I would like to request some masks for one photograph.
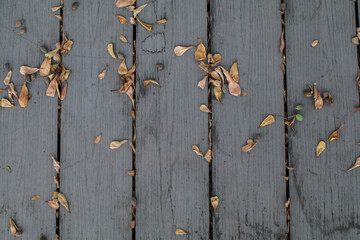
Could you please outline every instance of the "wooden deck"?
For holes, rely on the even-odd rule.
[[[131,10],[115,7],[115,1],[80,0],[77,10],[72,9],[73,1],[64,0],[63,8],[52,13],[51,8],[60,5],[60,0],[47,1],[1,0],[0,5],[0,65],[8,63],[13,72],[11,79],[19,95],[25,78],[19,71],[21,66],[39,67],[44,60],[41,45],[51,50],[63,39],[62,32],[74,42],[71,50],[61,61],[70,71],[66,99],[46,96],[46,78],[37,74],[37,79],[27,84],[31,98],[26,108],[21,108],[15,97],[15,108],[0,108],[0,239],[14,239],[8,226],[10,216],[22,231],[21,239],[56,239],[56,235],[65,240],[78,239],[165,240],[296,239],[360,239],[360,168],[346,173],[360,155],[360,134],[358,82],[359,48],[351,41],[359,27],[358,2],[351,0],[287,0],[284,14],[280,12],[281,0],[185,0],[181,1],[151,0],[138,16],[145,24],[166,18],[166,23],[153,25],[151,33],[138,23],[130,25]],[[200,38],[209,52],[222,54],[221,65],[228,70],[236,60],[239,70],[239,83],[246,96],[233,96],[223,92],[221,104],[215,97],[211,83],[202,90],[196,85],[206,74],[194,59],[195,48],[178,57],[173,53],[176,46],[196,46]],[[115,60],[107,52],[108,43],[113,43],[114,49],[124,55],[128,70],[136,63],[134,105],[126,94],[111,91],[122,87],[118,70],[121,60]],[[316,111],[313,97],[306,98],[302,92],[315,83],[321,93],[330,92],[335,101]],[[69,203],[70,213],[62,206],[56,211],[44,202],[51,200],[54,191],[63,192]],[[284,116],[300,112],[304,121],[296,121],[290,128],[284,124]],[[261,135],[259,142],[249,154],[241,151],[247,140]],[[59,189],[52,179],[56,175],[51,158],[51,153],[60,163]],[[197,145],[204,155],[210,148],[213,154],[210,163],[193,151],[192,145]],[[277,119],[273,124],[259,129],[260,124],[269,113]],[[130,140],[118,149],[109,149],[111,140]],[[326,142],[326,150],[317,158],[316,146],[321,139]],[[339,138],[329,143],[328,136],[343,124]],[[9,71],[4,68],[1,72],[0,90],[8,87],[2,83]],[[219,204],[215,212],[210,202],[212,196],[219,196]],[[145,86],[143,82],[149,79],[157,81],[162,87],[151,84]],[[207,105],[212,113],[203,113],[199,108],[201,104]],[[114,14],[125,16],[128,22],[121,24]],[[104,79],[98,79],[98,75],[108,65],[108,70]],[[176,229],[183,229],[187,235],[175,235]],[[129,43],[120,42],[119,35],[125,36]],[[2,91],[0,98],[8,98],[8,91]],[[101,141],[95,145],[94,139],[102,133]],[[280,52],[282,31],[285,48]],[[136,0],[137,8],[148,0]],[[22,18],[25,22],[19,27],[13,27]],[[294,110],[298,104],[305,106],[302,111]],[[320,41],[314,48],[310,45],[315,39]],[[135,177],[124,173],[135,170]],[[37,195],[41,196],[41,200],[30,200]],[[163,70],[157,69],[156,64],[162,64]],[[54,14],[63,17],[61,22]],[[25,27],[25,34],[18,34]]]

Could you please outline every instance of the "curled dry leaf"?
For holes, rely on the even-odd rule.
[[[329,142],[339,138],[339,133],[340,129],[345,125],[343,123],[341,126],[328,137],[328,140]]]
[[[56,160],[54,156],[51,154],[51,158],[53,163],[53,166],[55,170],[57,173],[58,174],[59,174],[60,168],[60,162]]]
[[[267,116],[262,122],[259,127],[261,128],[271,124],[275,122],[275,120],[274,116],[270,114],[270,115]]]
[[[248,138],[247,143],[246,145],[242,147],[242,150],[245,152],[250,152],[257,144],[257,142],[254,142],[253,139],[249,139]]]
[[[8,226],[10,229],[12,236],[21,236],[22,233],[21,232],[19,228],[10,216],[9,218],[9,222]]]
[[[209,163],[211,163],[212,157],[213,156],[212,151],[213,150],[209,149],[208,150],[204,157],[208,162]]]
[[[56,210],[59,209],[59,204],[57,200],[52,200],[50,201],[45,201],[45,203],[46,203],[52,208]]]
[[[37,200],[41,199],[41,196],[37,195],[35,196],[34,196],[30,199],[33,200]]]
[[[241,93],[241,89],[238,83],[233,80],[233,79],[227,70],[221,66],[220,67],[226,77],[227,80],[229,84],[228,85],[229,91],[231,95],[235,96],[239,96]]]
[[[239,81],[239,76],[237,64],[237,61],[235,61],[230,69],[229,74],[230,72],[230,75],[234,81],[238,83]]]
[[[316,47],[316,46],[319,42],[319,40],[314,40],[311,44],[311,45],[313,48]]]
[[[136,0],[118,0],[116,3],[116,7],[119,8],[130,6],[135,4]]]
[[[117,19],[122,23],[120,24],[125,24],[127,22],[126,18],[120,15],[115,15]]]
[[[152,25],[146,23],[142,21],[137,17],[136,16],[137,21],[146,29],[150,32],[152,31]]]
[[[212,66],[214,66],[218,64],[222,59],[221,55],[219,54],[214,54],[214,56],[213,56],[210,54],[208,54],[208,63]]]
[[[71,50],[73,43],[73,41],[71,40],[66,40],[64,44],[63,45],[62,49],[62,53],[66,54]]]
[[[116,55],[114,54],[113,45],[112,43],[111,43],[107,45],[107,50],[111,57],[114,57],[112,58],[117,59]]]
[[[160,87],[161,87],[159,83],[154,80],[146,80],[142,83],[144,83],[144,86],[148,86],[149,83],[152,83]]]
[[[59,49],[60,48],[57,48],[49,52],[45,53],[45,57],[51,58],[54,57],[55,53],[56,55],[57,53]]]
[[[192,48],[194,48],[194,46],[187,46],[189,47],[183,46],[177,46],[176,48],[175,46],[174,52],[176,56],[181,56],[188,50]]]
[[[119,66],[118,71],[118,73],[122,75],[127,73],[128,71],[125,61],[125,57]]]
[[[322,108],[323,106],[323,100],[319,92],[316,87],[315,85],[314,88],[314,98],[315,106],[316,110],[318,110]]]
[[[189,234],[182,229],[178,228],[175,230],[175,234],[178,235],[186,235]]]
[[[125,43],[128,43],[128,40],[127,39],[124,35],[120,35],[120,40]]]
[[[4,80],[4,84],[8,86],[10,82],[12,74],[12,70],[10,69],[6,76]],[[21,71],[21,68],[20,69]]]
[[[333,104],[333,96],[328,92],[324,92],[323,95],[323,100],[324,100],[326,104],[330,105]]]
[[[10,101],[5,98],[2,98],[0,101],[0,107],[11,108],[11,107],[15,107]]]
[[[199,65],[200,68],[206,72],[210,74],[212,71],[209,64],[207,64],[203,62],[202,61]]]
[[[164,18],[164,19],[159,20],[154,23],[154,25],[157,24],[162,24],[167,22],[167,19]]]
[[[59,192],[58,195],[58,200],[63,207],[65,207],[68,212],[70,212],[68,202],[64,194]]]
[[[205,47],[200,39],[198,38],[199,43],[200,41],[199,45],[198,45],[194,55],[195,57],[195,61],[200,61],[206,59],[206,51]]]
[[[51,62],[51,58],[47,57],[46,57],[43,62],[40,68],[40,76],[48,76],[50,72]]]
[[[207,106],[203,104],[200,106],[200,110],[207,113],[211,113],[211,112]]]
[[[15,89],[14,83],[12,81],[11,83],[10,81],[8,90],[9,98],[10,99],[12,99],[12,95],[13,95],[17,98],[18,98],[17,93]]]
[[[280,52],[284,52],[283,51],[285,47],[284,32],[284,30],[282,30],[280,44]]]
[[[203,90],[205,88],[208,77],[208,75],[205,76],[205,77],[198,82],[197,86]]]
[[[319,157],[321,153],[325,150],[326,146],[326,143],[324,141],[320,141],[317,146],[316,149],[316,156]]]
[[[220,86],[216,86],[214,89],[214,93],[217,100],[221,103],[222,90]]]
[[[26,85],[26,81],[24,81],[22,89],[19,96],[19,99],[18,99],[20,107],[25,108],[27,107],[28,103],[28,90]]]
[[[120,147],[125,143],[129,141],[126,139],[125,140],[119,141],[112,141],[110,144],[110,149],[116,149]]]
[[[126,92],[127,96],[131,99],[132,103],[133,108],[135,106],[135,102],[133,97],[134,95],[134,89],[131,85],[128,90]]]
[[[211,197],[210,201],[211,199],[211,204],[214,209],[215,214],[216,213],[216,209],[217,209],[219,203],[219,199],[218,196],[213,196],[215,197]]]
[[[356,161],[353,166],[346,171],[347,172],[351,171],[359,167],[360,167],[360,158],[359,156],[356,160]]]
[[[108,69],[108,66],[106,66],[106,68],[98,75],[98,79],[103,79],[104,78],[106,73]]]
[[[95,138],[94,143],[96,144],[100,142],[102,135],[102,133],[101,133]]]
[[[200,151],[197,145],[193,145],[192,148],[195,153],[200,156],[204,157],[204,156]]]
[[[65,99],[67,91],[67,83],[66,83],[63,88],[60,95],[60,99],[61,101]]]
[[[310,90],[306,90],[303,92],[305,96],[305,97],[309,97],[313,96],[314,92],[313,87],[310,85],[308,85]]]
[[[46,91],[46,95],[49,96],[54,97],[56,92],[57,86],[57,78],[54,78],[50,83]]]

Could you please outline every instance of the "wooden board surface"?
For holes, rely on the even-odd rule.
[[[358,239],[360,231],[360,205],[359,201],[360,193],[358,185],[360,180],[359,169],[346,173],[344,172],[353,165],[360,152],[358,142],[359,129],[358,114],[353,108],[359,104],[359,96],[355,79],[358,72],[356,46],[351,43],[351,38],[356,34],[354,3],[350,1],[321,1],[321,9],[314,14],[319,5],[319,1],[302,0],[288,1],[288,8],[286,14],[287,71],[287,82],[288,104],[289,114],[298,103],[304,105],[303,115],[304,121],[294,125],[296,134],[289,130],[289,155],[290,165],[296,169],[290,172],[290,191],[291,239]],[[321,93],[328,91],[334,96],[334,105],[326,105],[320,110],[315,110],[313,98],[305,98],[302,91],[308,89],[307,84],[317,83],[317,87]],[[315,153],[316,146],[320,140],[326,141],[327,146],[325,151],[317,159]],[[340,138],[331,142],[327,141],[328,136],[342,124],[345,124],[340,133]],[[314,39],[319,39],[319,44],[313,49],[310,44]]]
[[[207,33],[207,14],[206,1],[191,0],[181,1],[171,1],[161,0],[152,2],[138,15],[143,22],[152,23],[163,18],[168,19],[167,23],[154,26],[152,34],[138,24],[136,38],[137,44],[136,53],[138,66],[136,75],[137,95],[136,128],[137,126],[136,159],[137,172],[136,179],[136,194],[138,201],[136,216],[137,220],[136,233],[136,239],[198,239],[209,239],[208,162],[197,155],[192,151],[192,145],[197,144],[202,152],[206,151],[208,143],[208,115],[199,110],[200,104],[207,104],[207,91],[197,87],[197,83],[205,74],[194,60],[195,49],[190,50],[180,57],[174,56],[174,48],[178,45],[196,45],[198,36],[206,45]],[[152,78],[161,84],[161,88],[151,84],[145,87],[142,81]],[[175,228],[184,229],[189,235],[175,237]],[[164,65],[164,70],[157,73],[156,66],[157,62]],[[137,1],[138,6],[145,4],[145,0]]]
[[[27,84],[31,98],[28,103],[28,107],[24,109],[19,107],[18,101],[15,99],[16,108],[0,108],[0,156],[0,239],[13,239],[8,226],[10,215],[23,231],[22,239],[39,239],[42,235],[50,239],[54,238],[56,225],[55,212],[43,201],[51,199],[52,193],[56,188],[52,180],[54,172],[49,154],[56,154],[57,150],[57,99],[47,97],[45,93],[47,88],[44,78],[37,75],[37,79],[31,83]],[[59,38],[59,21],[53,15],[51,9],[53,3],[36,0],[31,2],[23,0],[17,1],[5,0],[0,2],[0,66],[8,62],[13,71],[12,80],[19,95],[25,78],[19,72],[20,66],[25,65],[33,67],[40,67],[44,57],[39,47],[43,45],[53,49]],[[25,35],[17,35],[21,28],[14,28],[16,22],[23,18],[26,29]],[[1,69],[1,77],[0,88],[5,88],[3,81],[8,72]],[[42,199],[37,201],[30,200],[33,195],[41,195]],[[11,174],[5,170],[6,166],[10,166],[12,170]],[[7,91],[0,93],[1,98],[7,96]]]
[[[122,25],[114,15],[118,14],[129,17],[128,10],[124,9],[117,9],[113,1],[104,2],[96,1],[82,1],[76,11],[72,11],[70,2],[65,3],[64,14],[64,31],[68,33],[68,37],[75,42],[69,55],[64,58],[64,63],[71,71],[68,83],[68,90],[66,99],[62,102],[61,145],[61,191],[68,197],[71,213],[61,208],[60,227],[61,239],[131,239],[131,205],[132,179],[124,173],[132,169],[132,152],[128,143],[115,150],[109,149],[110,142],[114,140],[132,139],[131,103],[126,95],[111,92],[111,90],[119,89],[121,85],[117,71],[120,61],[112,58],[107,52],[107,45],[113,42],[115,50],[125,55],[128,67],[132,66],[132,44],[121,43],[119,37],[122,33],[131,43],[133,31],[129,23]],[[104,68],[108,65],[109,69],[104,79],[99,80],[97,76]],[[93,140],[102,132],[101,141],[95,145]]]
[[[281,17],[278,11],[279,1],[263,1],[249,2],[228,0],[226,1],[211,1],[211,18],[212,52],[221,54],[223,59],[221,63],[228,70],[237,59],[240,77],[239,84],[248,95],[235,97],[226,92],[221,104],[213,97],[213,149],[214,153],[213,162],[213,193],[219,197],[220,203],[213,220],[214,232],[214,239],[279,239],[286,236],[286,217],[285,213],[286,191],[285,181],[282,177],[285,171],[284,146],[283,101],[283,75],[280,67],[282,56],[279,49],[281,30]],[[254,138],[257,134],[261,135],[261,140],[250,153],[245,153],[241,149],[249,138]],[[259,129],[259,125],[268,114],[274,114],[277,122],[269,126]]]

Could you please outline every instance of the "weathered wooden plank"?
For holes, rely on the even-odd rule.
[[[360,175],[358,170],[348,173],[343,172],[351,167],[359,153],[357,142],[359,133],[358,114],[353,108],[358,105],[359,101],[357,86],[354,80],[357,74],[357,63],[356,46],[351,43],[351,39],[355,34],[354,2],[350,1],[321,1],[321,8],[316,12],[319,5],[319,1],[301,0],[288,1],[288,8],[286,14],[287,72],[287,88],[289,113],[298,104],[303,104],[305,108],[302,112],[304,122],[293,125],[297,133],[289,132],[289,157],[290,165],[296,169],[290,172],[290,196],[291,200],[290,209],[291,220],[290,231],[292,239],[358,239],[360,226],[360,205],[359,201],[360,193],[358,186]],[[315,110],[313,98],[305,98],[303,92],[309,84],[315,83],[321,93],[328,91],[334,96],[334,105],[326,105],[320,110]],[[345,124],[340,133],[340,139],[331,142],[327,141],[328,136],[343,123]],[[326,141],[327,147],[320,157],[316,159],[315,150],[320,139]],[[320,43],[313,49],[310,45],[316,38]]]
[[[281,17],[278,11],[279,1],[272,0],[252,1],[211,1],[211,39],[213,53],[220,53],[223,59],[221,63],[228,70],[236,59],[238,63],[240,79],[239,84],[248,95],[235,97],[226,92],[221,104],[213,97],[213,149],[214,153],[213,162],[213,194],[219,196],[220,203],[214,216],[214,239],[279,239],[286,236],[286,218],[285,214],[286,190],[285,182],[282,176],[285,170],[284,147],[283,102],[283,76],[280,67],[282,56],[279,50],[279,41],[281,33]],[[261,140],[249,155],[241,150],[249,138],[254,138],[257,134],[261,135]],[[259,129],[258,127],[267,114],[275,114],[276,122],[269,126]]]
[[[16,108],[6,109],[0,107],[0,187],[1,191],[0,198],[0,239],[12,239],[8,226],[10,215],[23,231],[22,239],[39,239],[42,234],[48,238],[54,238],[56,224],[54,211],[43,200],[51,199],[52,193],[56,188],[52,179],[55,172],[53,169],[50,154],[56,154],[57,150],[57,99],[47,97],[45,93],[47,87],[44,79],[38,76],[36,80],[27,85],[31,96],[28,105],[25,109],[19,107],[18,101],[15,99]],[[20,66],[25,65],[39,67],[45,57],[39,49],[42,44],[52,48],[59,39],[59,22],[50,10],[55,1],[51,3],[37,0],[31,2],[23,0],[15,1],[5,0],[0,2],[0,65],[9,64],[13,71],[12,80],[19,95],[25,78],[19,73]],[[21,28],[14,28],[16,22],[22,18],[27,31],[22,35],[17,35]],[[2,70],[0,88],[5,88],[3,81],[8,71]],[[33,195],[41,195],[42,199],[38,201],[30,200]],[[9,173],[5,170],[6,166],[10,166],[13,172]],[[7,96],[7,91],[0,93],[1,98]]]
[[[132,39],[133,29],[129,22],[123,25],[115,18],[115,13],[129,17],[128,10],[124,9],[117,9],[113,1],[92,1],[82,1],[76,11],[71,10],[71,2],[65,2],[64,17],[64,31],[68,33],[68,37],[74,41],[73,49],[64,59],[64,65],[71,69],[71,74],[68,81],[68,91],[66,99],[62,102],[61,161],[61,191],[69,198],[71,214],[61,209],[60,231],[62,239],[131,239],[131,210],[132,178],[124,173],[132,169],[132,152],[128,143],[120,148],[115,150],[108,149],[112,140],[132,139],[131,102],[125,94],[113,93],[109,91],[120,88],[121,84],[117,72],[120,61],[113,59],[107,52],[107,45],[112,42],[115,49],[125,55],[128,67],[132,66],[132,44],[121,43],[119,37],[122,33],[131,43]],[[97,76],[104,68],[108,65],[109,69],[104,79],[99,80]],[[93,140],[102,132],[102,137],[99,143],[95,145]]]
[[[207,14],[206,1],[191,0],[181,1],[172,1],[161,0],[151,3],[138,15],[142,21],[152,23],[164,17],[168,19],[167,23],[160,25],[155,25],[152,34],[137,24],[137,44],[136,53],[138,66],[137,71],[137,98],[136,125],[137,129],[136,158],[137,173],[136,178],[136,194],[138,201],[136,213],[136,239],[175,239],[175,228],[181,228],[190,233],[183,239],[208,239],[209,235],[208,163],[192,151],[192,145],[197,144],[203,152],[207,149],[208,139],[208,115],[199,110],[200,104],[207,104],[207,92],[197,87],[197,82],[205,75],[194,60],[194,49],[190,50],[180,57],[174,56],[174,48],[178,45],[191,45],[198,44],[197,37],[202,39],[206,44],[207,34]],[[153,78],[161,84],[161,88],[154,85],[144,86],[142,81]],[[156,66],[157,62],[164,65],[164,70],[157,73]],[[145,0],[137,1],[138,6],[145,4]]]

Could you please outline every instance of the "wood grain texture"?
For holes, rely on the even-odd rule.
[[[282,56],[279,49],[281,30],[281,17],[278,11],[279,1],[272,0],[252,1],[211,1],[211,18],[212,52],[222,54],[222,64],[228,70],[237,59],[240,78],[239,83],[243,90],[248,94],[244,97],[236,97],[226,93],[222,100],[222,105],[213,97],[213,149],[214,153],[213,162],[213,194],[219,196],[220,203],[214,216],[214,239],[280,239],[286,236],[286,218],[285,214],[286,190],[285,180],[281,177],[285,173],[284,144],[283,103],[283,75],[280,67]],[[250,153],[245,153],[241,149],[249,138],[254,138],[257,134],[261,135],[261,140]],[[276,116],[276,123],[262,128],[257,128],[268,113]]]
[[[0,108],[0,187],[1,191],[0,198],[0,239],[12,239],[8,224],[10,215],[23,231],[22,239],[39,239],[42,234],[49,239],[54,238],[56,225],[55,216],[55,211],[43,202],[51,198],[52,192],[56,189],[52,179],[55,172],[53,169],[50,154],[56,154],[57,148],[57,99],[47,97],[45,93],[47,88],[44,78],[38,76],[32,83],[27,84],[31,97],[26,108],[20,108],[17,99],[15,100],[16,108]],[[8,62],[13,71],[12,80],[19,95],[25,78],[19,72],[20,66],[25,65],[39,68],[45,56],[39,50],[40,46],[45,45],[50,48],[54,47],[59,38],[59,21],[53,15],[51,8],[56,1],[48,2],[37,0],[31,2],[23,0],[16,1],[6,0],[0,2],[0,66]],[[25,19],[26,33],[22,35],[17,35],[21,28],[14,28],[16,22],[21,19]],[[8,71],[1,70],[1,77],[0,88],[5,88],[3,81]],[[33,195],[41,195],[42,199],[37,201],[30,200]],[[5,170],[6,166],[10,166],[12,170],[11,174]],[[7,96],[7,91],[0,93],[1,98]]]
[[[359,133],[358,113],[353,108],[359,104],[359,96],[355,79],[358,72],[356,46],[351,43],[351,38],[356,34],[354,3],[350,1],[322,1],[320,9],[314,16],[319,1],[301,0],[288,1],[286,16],[287,70],[287,81],[288,105],[289,113],[298,104],[304,105],[303,115],[304,121],[295,125],[296,134],[289,130],[289,157],[290,165],[296,169],[290,172],[290,194],[291,202],[290,206],[291,224],[290,230],[292,239],[358,239],[360,230],[360,205],[359,201],[360,193],[358,185],[360,180],[359,169],[345,174],[345,170],[351,167],[359,155],[358,137]],[[315,110],[313,98],[304,97],[303,92],[309,84],[315,83],[321,93],[328,91],[334,96],[334,105],[326,105],[320,110]],[[317,159],[315,153],[316,146],[320,140],[326,141],[327,146],[325,151]],[[340,138],[331,142],[327,141],[328,136],[342,124],[345,124],[340,133]],[[310,44],[314,39],[319,39],[319,44],[313,49]]]
[[[175,56],[174,49],[176,45],[196,45],[198,36],[206,45],[207,33],[207,14],[206,1],[202,0],[171,1],[160,0],[151,2],[139,15],[143,22],[151,23],[163,18],[167,18],[168,22],[161,25],[155,25],[151,34],[138,24],[137,29],[137,44],[136,53],[138,66],[136,75],[137,89],[137,108],[136,117],[137,137],[136,148],[137,152],[136,159],[137,172],[136,179],[136,194],[138,201],[136,216],[137,220],[136,233],[136,239],[175,239],[180,237],[184,239],[209,239],[209,231],[208,164],[206,160],[196,155],[192,150],[192,145],[197,144],[202,151],[206,152],[208,141],[208,115],[199,109],[201,104],[207,104],[207,91],[197,87],[197,83],[205,74],[194,60],[195,49],[190,50],[180,57]],[[154,85],[143,86],[143,80],[153,79],[161,83],[161,88]],[[181,228],[190,234],[184,236],[175,236],[175,228]],[[157,62],[164,65],[164,70],[157,73],[156,66]],[[145,4],[145,0],[137,1],[138,6]]]
[[[132,44],[121,43],[119,38],[120,34],[126,36],[128,40],[132,42],[133,27],[128,22],[123,25],[116,19],[115,14],[123,15],[129,18],[128,9],[117,9],[113,1],[81,1],[76,11],[71,10],[71,2],[66,1],[64,11],[64,31],[68,33],[68,37],[74,41],[74,45],[68,56],[64,57],[64,63],[71,71],[68,82],[68,90],[66,99],[62,103],[61,160],[61,191],[68,197],[71,213],[61,208],[60,229],[62,239],[131,239],[131,209],[132,179],[124,173],[132,169],[132,151],[128,143],[115,150],[108,149],[112,140],[132,139],[131,100],[124,94],[114,93],[110,90],[120,89],[121,84],[117,71],[120,61],[114,59],[107,53],[107,45],[112,42],[116,51],[123,53],[126,57],[128,69],[132,64]],[[97,75],[107,66],[110,68],[102,80],[98,79]],[[99,143],[95,145],[93,140],[102,132],[102,137]]]

